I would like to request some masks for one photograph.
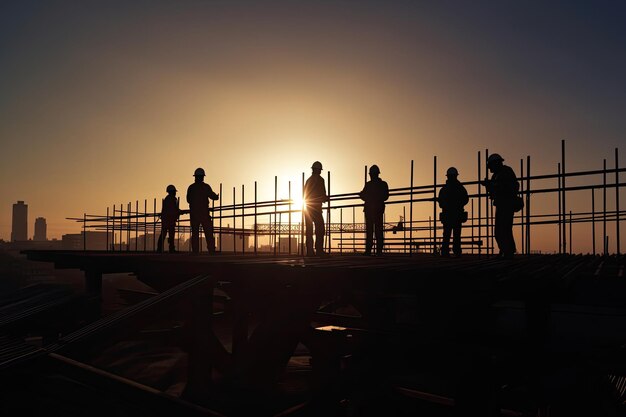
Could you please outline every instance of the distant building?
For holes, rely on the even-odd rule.
[[[250,251],[249,244],[250,233],[242,233],[239,231],[227,228],[223,228],[221,234],[219,233],[216,234],[216,245],[217,249],[226,252],[235,252]]]
[[[47,239],[47,226],[46,219],[42,217],[38,217],[35,221],[34,230],[34,235],[33,240],[36,241],[46,241]]]
[[[280,237],[279,240],[279,253],[289,253],[293,254],[298,253],[298,239],[295,237],[287,238],[289,237]],[[291,243],[291,248],[290,245],[290,241]]]
[[[62,236],[62,246],[64,250],[81,250],[85,249],[90,250],[107,250],[107,232],[101,232],[89,231],[85,233],[83,232],[76,234],[66,234]],[[113,236],[110,232],[108,240],[109,246],[113,241]]]
[[[145,251],[154,251],[156,247],[154,246],[157,244],[159,235],[155,234],[148,233],[137,236],[139,238],[131,237],[129,246],[124,242],[121,246],[119,242],[115,242],[114,250],[125,250],[136,251],[134,250],[143,251],[145,246]],[[109,245],[113,249],[112,242],[111,241]]]
[[[22,201],[18,201],[13,207],[12,226],[11,241],[24,241],[28,240],[27,228],[28,206]]]
[[[274,250],[274,246],[270,244],[261,244],[258,248],[257,252],[273,252]]]

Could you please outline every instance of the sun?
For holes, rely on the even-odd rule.
[[[302,210],[303,208],[303,198],[300,196],[296,196],[298,197],[293,197],[292,200],[291,209],[294,210]]]

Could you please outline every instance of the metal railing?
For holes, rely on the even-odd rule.
[[[619,168],[619,155],[616,147],[614,168],[608,168],[605,158],[602,169],[572,172],[565,172],[565,141],[561,141],[561,159],[554,174],[531,175],[531,156],[520,160],[519,172],[520,194],[524,200],[524,208],[514,217],[514,230],[519,239],[518,253],[529,254],[536,252],[532,245],[533,232],[537,226],[554,225],[558,234],[558,253],[572,253],[572,227],[576,224],[585,223],[590,225],[591,253],[609,254],[609,229],[614,229],[615,247],[614,253],[621,254],[620,225],[625,213],[619,206],[620,190],[626,183],[620,182],[619,176],[626,168]],[[232,187],[232,204],[223,204],[223,184],[219,185],[220,201],[210,206],[218,251],[242,254],[257,254],[267,252],[274,254],[304,254],[305,231],[302,223],[303,213],[302,208],[297,208],[291,194],[292,184],[288,183],[288,199],[278,199],[278,178],[274,177],[274,199],[258,201],[255,181],[253,197],[246,201],[246,187],[241,185],[239,203],[237,189]],[[442,227],[437,220],[438,212],[437,195],[443,184],[437,182],[437,156],[433,160],[433,182],[428,185],[414,185],[414,165],[412,160],[410,186],[391,189],[387,207],[400,206],[402,211],[398,221],[385,221],[385,251],[397,253],[437,252],[442,240],[440,234]],[[89,248],[90,237],[106,235],[104,249],[112,251],[150,251],[155,249],[161,227],[156,197],[150,210],[146,199],[141,210],[139,201],[107,207],[105,216],[84,214],[82,218],[70,218],[83,224],[83,249]],[[360,208],[364,205],[357,192],[331,195],[331,175],[328,171],[326,182],[330,199],[325,208],[326,220],[325,248],[330,252],[345,253],[363,251],[365,242],[365,230]],[[470,201],[466,207],[469,219],[463,226],[463,245],[469,253],[493,255],[495,250],[493,228],[495,210],[480,183],[487,171],[485,162],[490,151],[477,152],[477,176],[475,181],[462,182],[469,192]],[[576,212],[568,209],[569,197],[574,193],[589,192],[590,209]],[[533,213],[533,199],[540,195],[556,197],[557,203],[550,213]],[[188,211],[179,220],[176,229],[177,247],[189,247],[184,238],[190,235]],[[592,184],[568,185],[574,178],[595,180]],[[607,198],[610,191],[614,192],[614,208],[608,209]],[[596,243],[598,233],[602,236],[602,245],[598,249]],[[418,217],[418,207],[421,213],[430,212],[432,208],[432,215]],[[601,206],[595,202],[599,190]],[[302,189],[306,176],[302,173]],[[601,225],[601,232],[596,229]]]

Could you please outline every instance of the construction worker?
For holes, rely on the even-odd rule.
[[[453,234],[453,252],[456,257],[461,256],[461,239],[462,223],[467,220],[466,213],[463,208],[469,201],[467,190],[458,180],[458,170],[454,167],[450,167],[446,172],[447,179],[446,183],[440,190],[437,201],[442,211],[440,215],[440,220],[443,225],[443,242],[441,250],[442,256],[446,257],[450,256],[450,251],[449,247],[451,235]]]
[[[166,189],[168,195],[163,199],[162,204],[161,219],[162,227],[158,242],[157,252],[161,253],[163,250],[163,242],[166,235],[168,236],[169,250],[170,253],[175,252],[174,240],[176,223],[179,217],[179,207],[178,200],[176,197],[177,190],[174,185],[168,185]]]
[[[494,153],[487,158],[487,166],[492,175],[491,179],[486,179],[480,183],[486,187],[493,204],[496,208],[495,221],[495,236],[499,249],[499,256],[508,259],[513,258],[516,248],[512,230],[515,207],[515,200],[520,187],[513,169],[508,166],[503,164],[504,159],[498,154]]]
[[[376,165],[372,165],[369,170],[371,180],[366,183],[363,189],[359,194],[360,198],[364,201],[364,208],[366,228],[366,242],[365,255],[371,255],[374,233],[376,237],[376,249],[377,255],[383,254],[384,240],[384,227],[383,222],[385,207],[385,202],[389,197],[389,191],[388,184],[379,177],[380,173],[380,168]]]
[[[213,226],[211,217],[209,213],[209,199],[215,200],[219,200],[219,194],[214,193],[210,185],[204,183],[205,172],[203,168],[197,168],[194,173],[195,182],[188,187],[186,199],[189,205],[190,213],[191,236],[192,252],[199,253],[199,228],[201,224],[204,231],[207,244],[208,253],[215,253],[215,240],[213,234]]]
[[[312,174],[307,180],[304,186],[305,211],[304,212],[306,232],[306,256],[321,256],[325,254],[324,249],[324,239],[325,233],[324,220],[322,214],[322,204],[330,200],[326,192],[324,179],[321,177],[322,165],[319,161],[315,161],[311,166]],[[314,252],[313,231],[313,224],[315,224],[315,250]]]

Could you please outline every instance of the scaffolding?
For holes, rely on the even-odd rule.
[[[520,160],[519,171],[520,195],[524,200],[524,208],[514,216],[514,231],[520,239],[519,253],[529,255],[536,252],[532,244],[533,232],[537,226],[555,225],[558,233],[558,254],[573,253],[572,242],[573,224],[586,224],[590,225],[591,253],[607,255],[611,253],[621,254],[620,225],[625,212],[620,207],[620,190],[626,184],[620,181],[620,175],[626,168],[620,168],[618,148],[614,149],[614,167],[609,168],[604,158],[602,169],[571,172],[566,172],[566,154],[565,141],[561,141],[561,160],[556,167],[556,173],[533,175],[531,171],[531,156]],[[288,184],[288,199],[278,199],[278,177],[274,177],[274,200],[258,201],[256,180],[252,201],[246,201],[245,185],[241,185],[240,201],[237,203],[237,187],[232,188],[232,205],[212,202],[210,209],[214,225],[214,233],[218,240],[218,251],[222,251],[222,243],[225,237],[233,237],[233,252],[239,254],[259,254],[265,241],[264,250],[273,254],[304,255],[305,230],[301,221],[295,222],[293,216],[304,218],[303,208],[295,208],[290,180]],[[385,252],[412,254],[420,252],[438,253],[442,240],[441,236],[442,225],[437,222],[438,211],[437,196],[443,184],[437,181],[437,156],[433,160],[433,183],[425,185],[414,185],[414,164],[411,160],[409,186],[391,189],[387,206],[400,206],[403,212],[398,221],[385,220]],[[106,251],[153,251],[161,229],[156,197],[150,210],[148,200],[144,200],[142,208],[139,202],[108,206],[104,215],[85,214],[79,218],[69,218],[81,223],[83,232],[83,250],[88,248],[88,231],[106,232]],[[327,172],[326,182],[330,199],[325,208],[326,216],[325,248],[330,253],[351,253],[363,251],[365,244],[365,224],[361,221],[357,222],[356,210],[364,207],[358,192],[331,195],[331,173]],[[463,225],[463,244],[466,253],[490,256],[494,255],[494,208],[481,182],[489,154],[487,150],[477,152],[476,180],[461,183],[468,189],[470,201],[466,207],[469,219]],[[589,192],[590,210],[573,212],[568,206],[568,197],[574,192]],[[533,213],[533,199],[540,195],[548,195],[556,200],[556,210],[546,213]],[[190,232],[188,211],[183,211],[176,228],[177,248]],[[432,205],[432,215],[418,219],[416,207],[427,207]],[[569,185],[574,178],[592,180],[591,184]],[[610,226],[614,228],[614,250],[610,251]],[[614,207],[610,209],[607,202],[608,194],[614,192]],[[278,243],[282,239],[288,239],[286,251],[281,249]],[[243,236],[253,239],[252,246],[247,246]],[[223,197],[224,186],[219,184],[219,194]],[[600,246],[596,245],[598,235],[602,238]],[[302,173],[302,186],[306,176]],[[595,201],[601,197],[601,205]]]

